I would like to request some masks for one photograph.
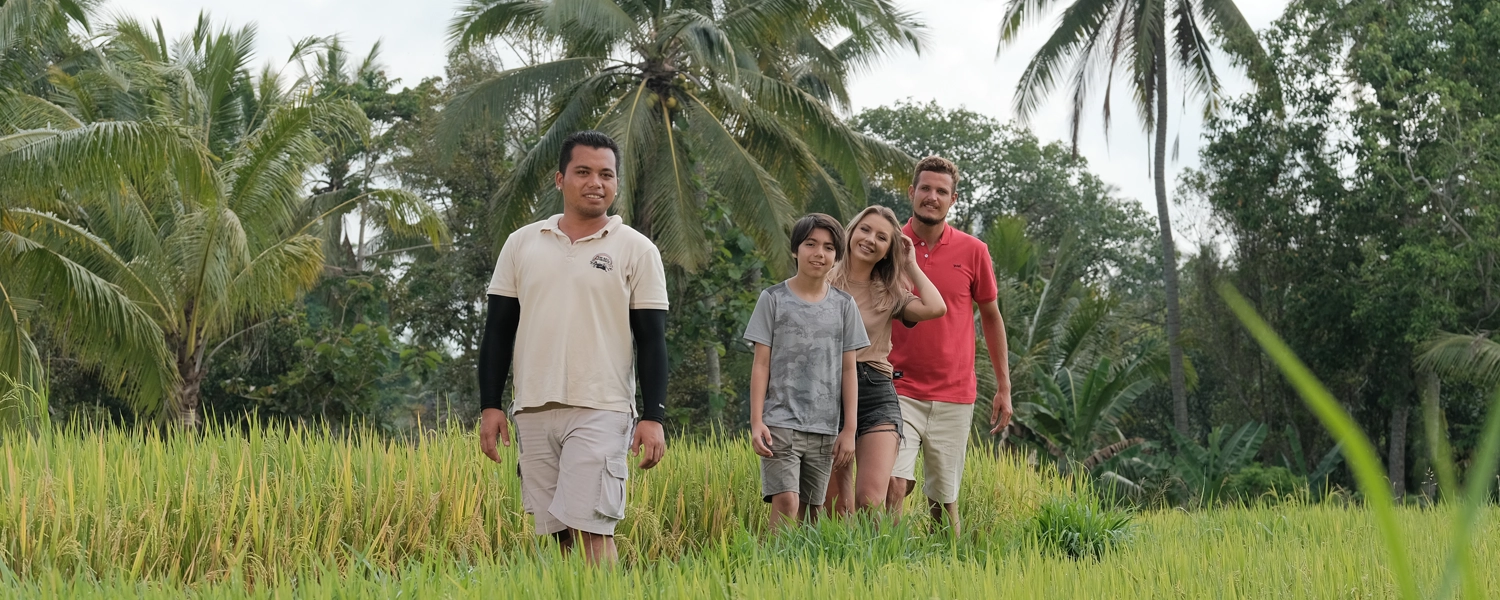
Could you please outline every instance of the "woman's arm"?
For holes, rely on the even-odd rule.
[[[947,307],[939,291],[922,270],[916,260],[914,247],[910,239],[903,234],[899,242],[905,262],[907,274],[913,285],[917,298],[906,305],[900,317],[904,322],[913,323],[938,318],[946,314]]]

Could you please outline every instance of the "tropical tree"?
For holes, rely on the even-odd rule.
[[[101,52],[110,76],[53,71],[51,84],[57,91],[55,102],[26,97],[32,120],[46,122],[32,135],[64,138],[71,130],[130,128],[168,131],[191,143],[191,151],[178,165],[209,165],[202,174],[181,166],[174,171],[130,169],[103,158],[98,168],[36,167],[37,158],[22,153],[18,168],[32,190],[21,201],[39,203],[51,195],[66,199],[52,204],[51,211],[12,212],[35,220],[52,219],[51,227],[90,243],[58,241],[58,254],[88,265],[104,287],[113,287],[134,309],[147,315],[165,341],[168,370],[131,398],[141,412],[156,413],[163,407],[184,426],[198,423],[199,388],[215,350],[309,288],[323,271],[321,226],[343,206],[320,212],[306,193],[307,173],[324,157],[328,138],[359,137],[369,124],[353,102],[321,98],[305,89],[289,93],[277,72],[267,67],[256,77],[249,73],[254,27],[217,30],[202,16],[192,34],[170,44],[160,29],[125,18],[111,26]],[[436,243],[446,232],[428,205],[413,194],[395,190],[371,190],[345,204],[368,200],[381,205],[390,231],[423,233]],[[76,276],[76,270],[34,264],[24,275],[43,282]],[[119,156],[162,153],[170,145],[142,143]],[[105,301],[83,294],[69,300],[90,307]],[[299,43],[293,56],[311,46]]]
[[[556,60],[508,70],[458,96],[447,107],[443,138],[455,139],[465,130],[522,110],[540,91],[552,107],[539,140],[525,151],[509,181],[496,196],[499,235],[558,205],[550,174],[562,140],[573,131],[593,128],[610,133],[621,145],[622,181],[616,208],[636,228],[656,240],[666,261],[692,269],[706,262],[709,250],[700,218],[708,191],[723,199],[725,209],[762,250],[781,252],[787,222],[811,200],[814,208],[848,215],[866,202],[866,179],[877,170],[904,171],[911,158],[844,125],[833,109],[848,106],[848,73],[899,47],[920,48],[921,24],[886,0],[729,0],[673,0],[660,2],[551,0],[470,0],[451,23],[451,39],[460,48],[507,36],[535,36],[555,41],[560,49]]]
[[[129,292],[127,263],[106,241],[62,215],[76,214],[79,210],[67,201],[69,197],[94,198],[107,210],[114,199],[108,182],[170,173],[188,195],[213,182],[213,167],[197,142],[180,129],[151,123],[123,122],[84,123],[58,105],[33,96],[7,93],[0,95],[0,179],[7,182],[0,190],[0,374],[0,393],[20,400],[18,387],[45,396],[47,375],[31,333],[38,325],[50,328],[56,341],[87,366],[99,369],[108,387],[141,407],[153,407],[174,390],[179,380],[159,325]],[[19,416],[6,410],[0,420],[11,421]]]
[[[1134,401],[1157,381],[1161,373],[1161,352],[1147,352],[1118,364],[1108,358],[1100,358],[1090,369],[1063,368],[1049,376],[1040,364],[1034,368],[1033,379],[1038,385],[1017,408],[1018,419],[1039,438],[1036,443],[1055,459],[1063,472],[1079,470],[1087,474],[1122,450],[1145,443],[1142,438],[1126,438],[1120,429],[1120,422]]]
[[[44,75],[49,65],[61,58],[78,56],[85,48],[69,31],[70,24],[76,24],[86,29],[90,26],[90,17],[100,0],[0,0],[0,89],[33,89],[44,81]]]
[[[1439,331],[1418,347],[1417,367],[1421,372],[1431,373],[1443,378],[1463,379],[1470,380],[1488,389],[1500,384],[1500,344],[1493,340],[1489,331],[1470,334],[1458,334]]]
[[[1205,113],[1216,109],[1220,100],[1220,80],[1211,56],[1216,47],[1244,66],[1257,86],[1275,91],[1277,84],[1264,48],[1232,0],[1073,0],[1064,8],[1057,26],[1023,71],[1014,100],[1015,111],[1024,119],[1036,113],[1062,77],[1069,88],[1070,138],[1076,152],[1079,127],[1088,101],[1096,92],[1094,82],[1104,81],[1102,112],[1106,130],[1111,120],[1111,92],[1117,70],[1126,80],[1144,130],[1154,132],[1153,167],[1167,313],[1167,330],[1174,426],[1180,434],[1189,435],[1187,384],[1183,362],[1176,257],[1167,197],[1165,168],[1168,131],[1168,55],[1181,70],[1186,95],[1202,100]],[[1025,26],[1048,17],[1062,0],[1010,0],[1001,23],[999,53],[1016,40]]]

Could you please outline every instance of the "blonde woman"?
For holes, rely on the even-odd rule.
[[[828,485],[828,501],[835,515],[884,505],[902,434],[902,413],[892,380],[896,375],[889,359],[893,322],[900,319],[905,327],[946,314],[946,306],[940,293],[915,262],[914,243],[902,233],[899,221],[891,210],[882,206],[869,206],[848,224],[845,259],[837,264],[830,278],[830,284],[854,297],[871,345],[856,353],[858,391],[855,464],[834,469]]]

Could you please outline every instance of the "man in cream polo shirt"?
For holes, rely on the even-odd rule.
[[[489,310],[479,363],[482,415],[480,428],[482,453],[500,463],[496,442],[510,446],[507,416],[500,406],[507,371],[514,367],[514,393],[509,415],[516,423],[523,505],[534,517],[538,535],[555,535],[565,552],[580,548],[590,563],[615,562],[614,528],[624,516],[628,449],[641,455],[640,469],[655,467],[666,451],[662,424],[667,380],[665,330],[668,300],[660,253],[649,239],[607,213],[618,188],[619,147],[607,136],[594,130],[571,134],[562,145],[555,182],[563,197],[564,213],[514,231],[503,244],[489,290]],[[637,373],[644,402],[637,425],[635,397]]]

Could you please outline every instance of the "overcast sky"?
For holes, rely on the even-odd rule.
[[[376,40],[382,41],[388,74],[412,86],[425,77],[442,75],[446,49],[446,26],[458,3],[376,0],[110,0],[103,11],[160,19],[169,37],[177,37],[190,29],[199,11],[208,11],[218,23],[256,23],[259,29],[259,59],[283,63],[293,40],[316,35],[340,34],[353,54],[363,55]],[[1012,119],[1012,91],[1025,64],[1046,36],[1046,26],[1035,27],[997,58],[998,25],[1005,0],[897,0],[908,8],[916,7],[929,29],[929,43],[921,56],[908,52],[890,57],[855,80],[851,94],[857,110],[909,98],[919,101],[935,100],[947,108],[963,107],[1008,121]],[[1155,213],[1145,136],[1126,97],[1117,97],[1114,124],[1107,143],[1096,105],[1086,117],[1079,148],[1092,170]],[[1174,95],[1170,139],[1180,138],[1180,160],[1168,165],[1171,172],[1197,164],[1200,124],[1196,107],[1182,108],[1180,95]],[[1042,140],[1067,140],[1067,116],[1062,93],[1030,121],[1030,127]],[[1281,13],[1288,0],[1241,0],[1238,4],[1249,22],[1257,29],[1265,28]],[[1248,88],[1237,73],[1225,78],[1229,92],[1238,93]],[[1190,209],[1175,229],[1194,237],[1189,229],[1194,218]]]

